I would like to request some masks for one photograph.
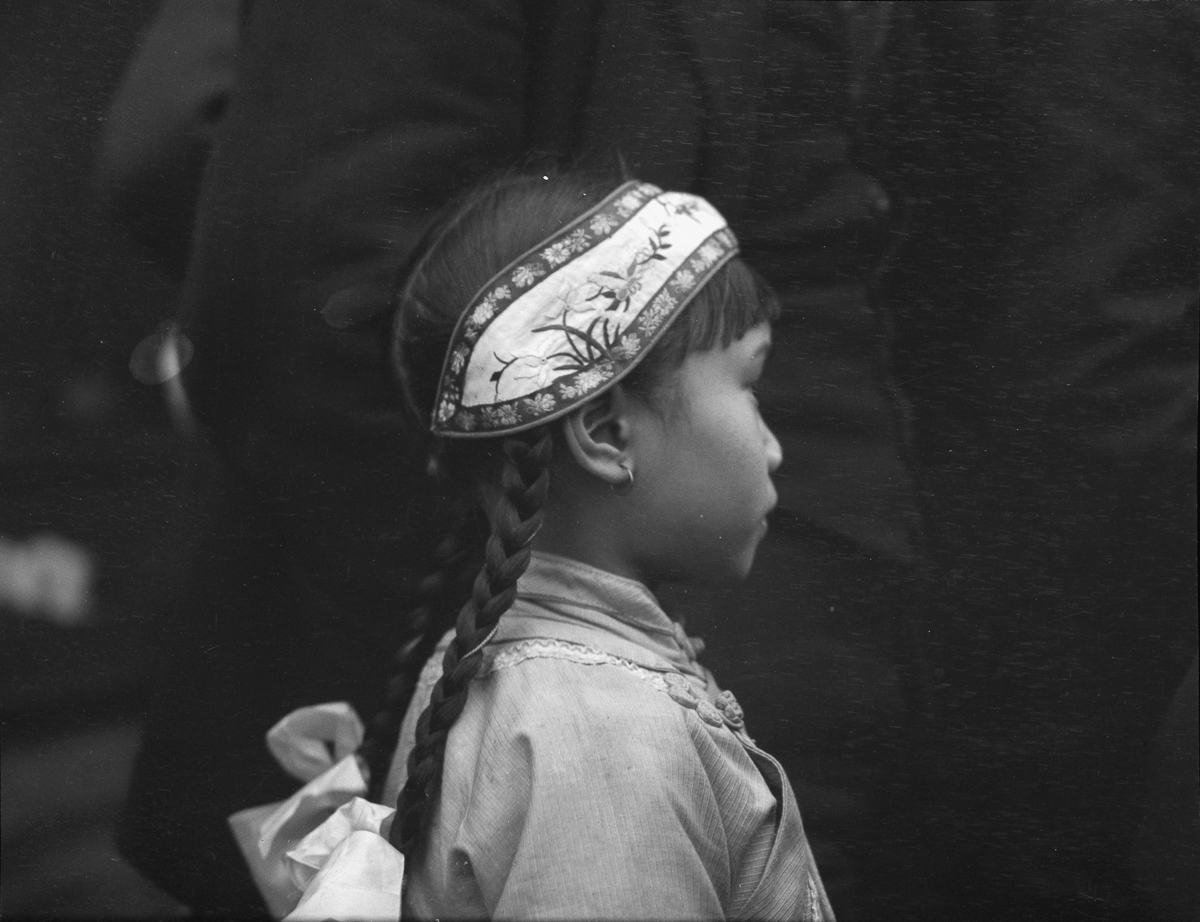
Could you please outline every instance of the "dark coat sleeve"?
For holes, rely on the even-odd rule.
[[[1052,853],[1073,855],[1060,871],[1064,893],[1085,873],[1110,889],[1094,891],[1116,916],[1134,888],[1128,858],[1145,774],[1142,752],[1196,650],[1195,467],[1200,113],[1196,79],[1198,22],[1195,4],[998,3],[988,18],[995,33],[967,53],[948,19],[966,4],[912,5],[928,27],[932,72],[948,74],[926,98],[936,120],[914,121],[912,186],[920,203],[896,296],[906,357],[905,389],[915,408],[931,553],[945,603],[931,624],[940,635],[934,663],[945,675],[946,729],[940,742],[969,770],[947,779],[947,803],[964,791],[955,823],[986,825],[990,842],[1005,843],[1003,859],[988,859],[984,885],[1022,906],[1011,881],[1045,880]],[[1028,835],[1031,819],[1055,832],[1054,843]],[[989,758],[1002,745],[1004,761]]]
[[[174,274],[184,275],[202,173],[234,81],[242,4],[237,0],[166,0],[142,36],[105,113],[105,124],[94,168],[93,183],[97,198],[114,208],[124,223]]]
[[[514,3],[420,2],[302,3],[258,0],[245,26],[236,85],[206,174],[180,322],[196,351],[185,384],[206,436],[194,458],[205,532],[178,624],[179,653],[150,718],[121,838],[123,849],[160,884],[192,907],[246,912],[255,900],[223,820],[233,810],[285,794],[290,785],[266,754],[262,734],[277,717],[301,703],[348,697],[370,714],[391,651],[402,637],[403,610],[414,575],[426,569],[438,512],[419,456],[403,433],[380,357],[378,323],[390,276],[431,210],[453,193],[516,158],[522,139],[527,58],[522,10]]]
[[[430,212],[453,194],[515,159],[522,140],[526,54],[523,22],[514,4],[382,2],[341,7],[256,3],[246,31],[238,92],[230,104],[227,135],[214,155],[202,201],[195,256],[184,296],[182,327],[196,348],[186,383],[193,406],[231,462],[276,520],[286,518],[293,556],[320,587],[387,605],[396,603],[396,570],[412,568],[411,552],[388,541],[409,514],[419,470],[407,456],[371,320],[384,309],[391,275]]]

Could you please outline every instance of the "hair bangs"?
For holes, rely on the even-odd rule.
[[[727,262],[699,291],[642,362],[625,380],[626,386],[643,394],[651,393],[682,365],[689,354],[708,351],[719,346],[725,349],[759,324],[775,321],[780,313],[780,305],[774,290],[764,278],[739,257]]]
[[[683,317],[678,320],[686,337],[685,353],[704,351],[720,346],[727,347],[744,336],[747,332],[762,323],[774,321],[779,316],[780,308],[777,297],[768,283],[746,263],[740,259],[733,259],[718,271],[697,295]]]

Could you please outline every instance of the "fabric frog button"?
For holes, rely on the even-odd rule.
[[[676,673],[665,673],[664,679],[667,685],[668,695],[680,705],[689,709],[696,709],[702,700],[689,682],[683,675]]]
[[[719,710],[725,722],[731,729],[738,730],[744,728],[744,712],[732,692],[726,690],[717,695],[716,706]]]
[[[716,727],[722,727],[725,722],[721,711],[707,699],[701,699],[697,706],[697,712],[701,719],[710,725]]]

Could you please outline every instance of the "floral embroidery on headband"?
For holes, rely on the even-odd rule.
[[[642,342],[641,337],[635,334],[628,334],[612,348],[611,353],[616,359],[628,361],[637,356],[641,348]]]
[[[566,261],[571,256],[571,249],[566,241],[560,241],[553,244],[541,253],[543,259],[552,266],[557,266]]]
[[[665,193],[650,184],[627,183],[570,226],[535,248],[490,282],[467,307],[451,340],[435,406],[433,430],[444,435],[491,435],[519,431],[566,412],[618,380],[636,364],[710,276],[737,253],[737,242],[721,217],[706,201],[684,193]]]
[[[526,288],[546,273],[541,267],[530,265],[523,265],[514,270],[513,275],[513,281],[516,286],[520,288]]]
[[[541,393],[525,400],[525,409],[530,413],[536,415],[543,415],[553,410],[556,404],[556,399],[551,393]]]
[[[600,214],[593,218],[589,226],[592,232],[597,235],[604,234],[615,227],[620,223],[616,218],[608,214]]]

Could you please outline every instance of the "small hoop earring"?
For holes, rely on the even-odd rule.
[[[626,463],[622,462],[620,466],[624,470],[628,477],[627,481],[619,486],[610,484],[610,490],[615,494],[619,496],[626,496],[632,491],[634,484],[634,475],[633,471]]]

